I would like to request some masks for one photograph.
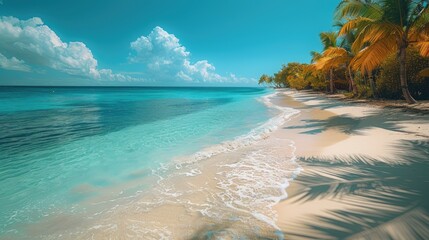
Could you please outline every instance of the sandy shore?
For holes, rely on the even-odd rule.
[[[233,145],[226,143],[221,146],[227,149],[204,159],[193,161],[194,155],[174,160],[173,165],[153,175],[154,187],[133,196],[111,199],[101,195],[87,201],[88,210],[82,216],[63,214],[48,217],[39,223],[31,224],[27,230],[29,236],[37,236],[41,239],[265,239],[429,239],[429,116],[422,113],[404,111],[400,109],[386,109],[366,104],[347,103],[316,94],[304,92],[279,91],[270,102],[281,107],[291,107],[300,111],[291,118],[274,117],[275,121],[283,120],[281,126],[262,135],[254,141],[237,141],[243,145],[235,149],[228,149]],[[124,185],[107,191],[121,192]],[[135,189],[142,184],[136,180]]]
[[[302,112],[274,135],[286,135],[295,142],[299,164],[304,168],[287,190],[288,198],[277,205],[278,219],[277,223],[284,233],[286,239],[429,239],[429,115],[396,109],[384,109],[380,107],[366,104],[349,104],[313,93],[285,91],[285,98],[278,100],[278,104],[298,108]]]

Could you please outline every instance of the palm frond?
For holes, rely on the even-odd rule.
[[[311,62],[312,63],[316,62],[316,61],[322,57],[322,54],[318,52],[314,51],[311,51],[310,53],[312,57]]]
[[[330,56],[348,56],[348,53],[346,49],[339,47],[331,47],[327,49],[323,52],[323,55]]]
[[[426,68],[422,70],[418,73],[419,76],[424,77],[429,77],[429,68]]]
[[[382,7],[383,11],[383,15],[382,20],[399,26],[402,28],[408,26],[410,18],[410,14],[411,2],[413,1],[405,0],[379,0],[380,4]]]
[[[340,68],[345,68],[349,63],[351,59],[350,57],[346,56],[341,56],[339,57],[335,57],[330,60],[329,63],[330,66],[335,69]]]
[[[424,57],[429,57],[429,38],[425,41],[420,41],[416,44],[419,49],[420,54]]]
[[[362,28],[368,24],[369,24],[375,21],[374,20],[369,18],[361,17],[356,17],[358,18],[348,20],[347,22],[343,24],[342,28],[340,29],[339,34],[341,36],[351,32],[351,31],[355,29]]]
[[[363,49],[366,45],[370,45],[388,38],[394,38],[398,39],[402,36],[403,30],[396,25],[386,22],[372,22],[361,29],[354,42],[352,45],[352,51],[356,53]],[[394,42],[389,41],[389,44],[397,45],[397,40]]]
[[[331,57],[327,56],[323,56],[314,63],[315,68],[318,70],[326,71],[327,70],[330,68],[329,63],[329,62],[331,59]]]
[[[356,56],[351,63],[352,69],[361,71],[365,73],[369,73],[380,65],[387,57],[396,52],[397,48],[398,49],[396,36],[392,35],[384,38],[378,41],[373,43],[359,52]]]
[[[335,47],[337,46],[337,42],[338,34],[335,32],[323,32],[321,33],[320,34],[320,38],[322,43],[324,47],[324,50],[328,49],[330,47]]]
[[[350,55],[354,55],[351,48],[352,48],[352,45],[356,39],[356,31],[351,31],[339,37],[343,40],[342,41],[340,46],[348,51]]]
[[[394,24],[387,22],[378,22],[372,24],[368,26],[366,34],[363,39],[364,43],[365,42],[371,43],[376,42],[385,38],[392,37],[390,36],[395,35],[395,37],[399,38],[403,32],[403,30],[398,26]]]
[[[344,65],[344,66],[348,65],[352,58],[346,49],[339,47],[330,47],[324,51],[319,59],[314,63],[314,67],[318,70],[321,70],[326,71],[333,68],[337,68]]]
[[[421,5],[423,3],[419,3],[413,10],[414,11],[410,14],[413,19],[410,20],[410,29],[412,29],[416,32],[421,33],[425,33],[429,34],[428,23],[429,25],[429,12],[428,5],[425,6]]]
[[[383,12],[378,4],[373,2],[368,1],[352,0],[342,0],[338,5],[336,9],[334,17],[338,20],[339,19],[346,18],[365,17],[373,19],[379,19],[382,15]]]

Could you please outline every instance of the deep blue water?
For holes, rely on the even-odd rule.
[[[128,182],[142,181],[138,188],[150,187],[144,181],[154,169],[176,157],[191,154],[201,149],[224,141],[246,133],[268,119],[272,113],[257,99],[271,91],[258,88],[120,88],[46,87],[0,87],[0,233],[20,231],[20,225],[37,221],[46,216],[67,210],[85,200],[109,189],[124,185]],[[136,190],[135,184],[133,189],[122,189],[131,193]]]

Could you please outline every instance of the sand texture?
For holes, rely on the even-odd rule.
[[[412,112],[401,109],[384,108],[367,104],[347,103],[306,92],[285,91],[286,98],[280,104],[293,106],[301,111],[301,114],[276,134],[286,134],[296,142],[298,161],[303,170],[287,190],[289,197],[274,208],[278,211],[278,224],[284,233],[286,239],[429,239],[429,116],[423,112]]]

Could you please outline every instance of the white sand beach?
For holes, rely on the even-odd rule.
[[[57,216],[49,218],[28,228],[32,235],[45,238],[142,239],[234,239],[240,237],[251,239],[358,239],[362,238],[381,239],[417,239],[429,235],[428,194],[427,185],[429,181],[427,173],[429,161],[429,118],[426,113],[384,108],[377,106],[344,102],[313,93],[278,90],[270,101],[278,107],[290,107],[300,111],[282,120],[281,125],[264,133],[254,136],[254,141],[243,142],[237,147],[232,147],[233,143],[224,143],[222,149],[206,149],[206,155],[200,153],[175,160],[174,172],[161,174],[154,181],[154,190],[134,197],[107,201],[101,197],[88,201],[88,205],[99,206],[100,212],[92,213],[94,217],[83,221],[77,216]]]
[[[420,239],[429,236],[428,192],[429,136],[429,117],[427,113],[407,111],[403,109],[392,109],[366,104],[358,104],[329,99],[320,94],[286,91],[284,105],[294,105],[302,113],[276,134],[285,134],[295,141],[299,163],[303,169],[297,179],[291,182],[291,186],[287,190],[289,197],[274,208],[278,211],[278,223],[288,239]]]

